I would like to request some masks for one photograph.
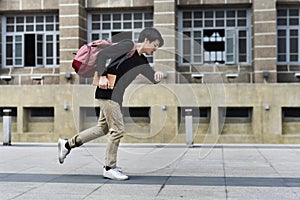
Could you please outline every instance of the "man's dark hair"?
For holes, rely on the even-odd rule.
[[[153,28],[145,28],[145,29],[141,31],[139,37],[138,42],[140,43],[144,42],[145,38],[146,38],[151,42],[156,41],[154,40],[159,40],[159,47],[163,46],[164,45],[164,41],[160,33],[157,29]]]

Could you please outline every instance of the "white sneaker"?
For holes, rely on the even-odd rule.
[[[103,170],[103,176],[106,178],[114,180],[127,180],[128,178],[128,176],[123,174],[121,171],[119,171],[120,168],[117,169],[117,168],[112,169],[108,170],[107,171],[104,167]]]
[[[70,152],[70,150],[68,150],[65,146],[65,144],[68,142],[66,141],[68,140],[59,138],[58,143],[58,157],[60,164],[63,164],[64,160],[66,157]]]
[[[121,167],[115,167],[114,169],[122,173],[123,172]]]

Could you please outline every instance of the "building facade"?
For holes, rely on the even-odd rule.
[[[165,45],[149,58],[153,68],[164,72],[164,80],[159,84],[151,85],[142,77],[138,77],[126,91],[124,99],[124,118],[127,134],[122,142],[163,143],[186,143],[187,116],[192,116],[193,143],[300,143],[300,94],[299,90],[300,66],[300,2],[295,0],[172,0],[122,0],[118,1],[106,0],[0,0],[1,27],[0,72],[0,133],[3,125],[3,109],[11,109],[12,121],[12,141],[21,142],[55,142],[60,137],[68,137],[95,124],[97,120],[94,107],[94,88],[91,84],[91,79],[80,78],[74,72],[71,65],[74,54],[84,44],[97,39],[112,39],[115,43],[127,37],[136,41],[141,30],[146,27],[155,27],[160,30],[165,41]],[[106,141],[104,137],[96,142]]]

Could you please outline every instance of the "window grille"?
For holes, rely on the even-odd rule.
[[[251,34],[250,11],[247,9],[217,9],[213,10],[207,9],[203,9],[199,10],[179,10],[179,64],[184,65],[212,63],[229,64],[249,64],[251,61],[251,49],[250,51]]]
[[[59,67],[59,18],[57,14],[46,14],[42,15],[36,14],[38,15],[9,15],[3,16],[2,23],[2,28],[3,32],[2,36],[2,40],[4,44],[2,47],[2,67]]]

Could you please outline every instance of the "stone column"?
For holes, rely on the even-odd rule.
[[[73,75],[71,80],[67,80],[64,75],[69,72],[75,72],[71,66],[74,55],[83,44],[87,42],[87,13],[85,7],[85,0],[59,0],[59,13],[60,35],[60,70],[61,74],[60,83],[63,84],[69,83],[69,81],[78,83],[79,81],[77,76]]]
[[[165,83],[176,83],[175,77],[176,78],[175,74],[176,70],[176,55],[177,43],[176,22],[176,0],[154,0],[154,26],[161,32],[165,42],[164,46],[160,50],[159,48],[159,53],[155,54],[155,70],[163,71],[166,75],[165,80],[164,78]]]
[[[254,77],[254,81],[257,83],[268,82],[272,83],[277,82],[277,72],[276,59],[277,55],[276,48],[276,1],[272,0],[267,0],[261,1],[257,0],[253,2],[253,57]],[[264,79],[264,75],[269,77]]]

